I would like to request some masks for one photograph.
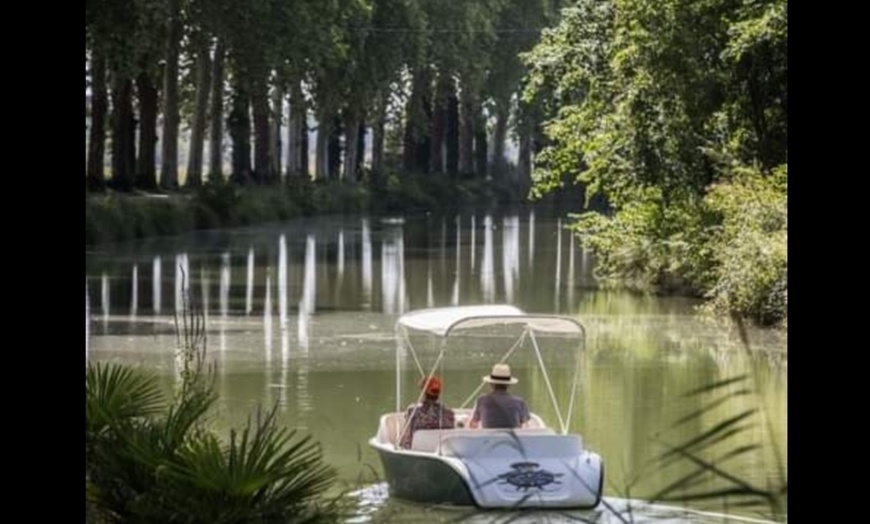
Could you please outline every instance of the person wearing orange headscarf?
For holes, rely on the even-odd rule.
[[[455,416],[453,410],[442,405],[439,400],[443,384],[441,379],[437,375],[421,379],[419,386],[424,390],[424,397],[421,403],[409,406],[406,413],[407,424],[400,441],[401,448],[411,448],[413,433],[419,429],[452,429],[455,425]]]

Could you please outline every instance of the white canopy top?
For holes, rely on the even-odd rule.
[[[401,316],[398,320],[398,325],[415,330],[424,331],[440,336],[444,336],[453,329],[457,327],[465,328],[482,327],[499,324],[524,324],[535,330],[548,333],[575,334],[582,334],[582,327],[575,320],[563,317],[536,315],[528,315],[521,310],[511,305],[477,305],[440,308],[412,311]]]

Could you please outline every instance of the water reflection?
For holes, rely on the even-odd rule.
[[[388,227],[385,231],[381,246],[381,278],[382,300],[382,312],[391,315],[403,313],[405,309],[404,248],[403,233],[401,225]]]
[[[454,280],[450,303],[454,306],[458,305],[460,299],[459,295],[460,289],[461,259],[461,215],[457,215],[455,219],[456,228],[455,251],[456,249],[455,263]]]
[[[288,321],[288,268],[286,236],[282,233],[279,238],[278,273],[279,314],[280,327],[283,333],[287,329]],[[282,341],[282,351],[284,345]]]
[[[227,345],[226,329],[229,316],[229,307],[231,280],[231,259],[230,252],[224,252],[221,256],[220,283],[219,293],[220,315],[219,347],[221,352],[222,357],[225,361]],[[227,366],[221,366],[222,371]]]
[[[200,269],[202,311],[204,319],[208,324],[210,307],[210,281],[208,269],[203,264]]]
[[[134,264],[132,271],[131,282],[132,287],[131,294],[130,319],[132,322],[136,318],[138,310],[138,264]]]
[[[569,255],[567,281],[567,302],[569,310],[573,310],[575,305],[574,303],[575,297],[575,234],[569,230],[568,234],[570,242],[569,243]]]
[[[493,244],[493,236],[492,232],[493,224],[491,215],[487,214],[484,219],[484,247],[483,258],[481,266],[481,284],[483,303],[492,303],[495,299],[495,288]]]
[[[152,266],[152,310],[155,316],[159,315],[161,311],[162,294],[161,285],[161,275],[162,263],[160,255],[153,257]]]
[[[89,359],[90,343],[90,302],[88,286],[87,277],[86,279],[86,306],[85,310],[86,316],[86,363]]]
[[[470,234],[471,232],[470,247],[470,267],[473,274],[475,267],[476,238],[476,216],[472,213],[471,219]]]
[[[176,255],[175,260],[175,313],[180,315],[184,308],[184,304],[188,295],[190,274],[189,269],[189,262],[187,253],[181,253]]]
[[[370,226],[368,218],[363,218],[362,222],[362,307],[365,309],[371,309],[372,289],[372,250]]]
[[[271,274],[266,274],[263,314],[264,346],[264,356],[267,372],[267,376],[271,376],[272,347],[273,339],[273,314],[271,290]]]
[[[110,313],[110,299],[109,278],[107,273],[103,272],[101,276],[101,305],[103,321],[103,330],[104,334],[108,332],[108,325]]]
[[[299,305],[298,324],[298,343],[300,351],[298,362],[296,391],[297,397],[297,405],[301,414],[313,410],[309,388],[309,368],[310,332],[310,318],[316,311],[316,290],[317,286],[316,271],[316,238],[310,233],[306,238],[305,259],[304,265],[302,298]],[[301,422],[299,427],[307,429],[306,422]],[[303,421],[306,417],[301,417]]]
[[[529,213],[528,224],[529,222],[528,247],[528,263],[531,268],[533,261],[534,257],[534,253],[535,225],[535,215],[534,210],[530,210]]]
[[[338,233],[337,270],[338,287],[340,288],[344,278],[345,266],[345,247],[344,230],[340,229]]]
[[[561,269],[562,247],[562,223],[561,219],[558,219],[556,229],[556,244],[555,267],[555,281],[554,304],[553,309],[557,314],[561,311],[560,304],[561,306]]]
[[[254,276],[255,270],[255,259],[253,247],[250,247],[248,252],[247,261],[246,297],[245,315],[250,315],[252,311],[253,307]]]
[[[342,481],[354,482],[364,466],[380,472],[375,454],[364,444],[384,406],[393,407],[396,400],[393,328],[396,313],[414,307],[474,304],[485,300],[512,301],[529,311],[577,315],[590,330],[588,360],[570,427],[579,428],[590,447],[600,451],[609,465],[608,490],[625,487],[633,474],[661,451],[650,436],[697,406],[688,404],[678,395],[716,379],[763,368],[761,388],[777,441],[786,440],[785,342],[753,336],[754,360],[747,360],[736,332],[701,323],[694,316],[694,301],[603,292],[590,288],[593,259],[569,231],[568,242],[561,238],[562,224],[540,213],[482,214],[481,256],[476,260],[476,217],[471,213],[455,218],[456,232],[439,228],[440,217],[409,218],[402,228],[387,222],[310,222],[232,232],[227,242],[216,243],[213,236],[190,237],[148,252],[139,245],[127,252],[89,254],[86,287],[86,359],[128,362],[170,376],[176,339],[170,322],[163,318],[116,322],[128,304],[134,308],[136,288],[153,289],[153,310],[160,311],[160,289],[172,294],[172,282],[161,282],[160,255],[183,263],[183,253],[191,253],[192,285],[202,289],[204,303],[220,287],[220,298],[209,318],[209,350],[220,326],[226,351],[218,386],[227,406],[218,423],[223,427],[243,425],[253,405],[279,400],[281,422],[288,427],[306,426],[322,444],[326,458],[338,467]],[[763,459],[735,458],[736,471],[757,479],[774,474],[770,437],[764,437]],[[526,373],[518,389],[541,412],[550,404],[543,381]],[[488,369],[452,368],[448,380],[463,390],[476,387]],[[642,497],[673,480],[663,472],[636,491]],[[699,419],[681,437],[709,429],[713,422]],[[566,370],[553,370],[554,387],[566,388]],[[556,413],[551,410],[544,417],[556,423]],[[341,273],[345,278],[342,293],[337,291]],[[378,510],[372,517],[380,522],[385,514]],[[249,318],[241,318],[242,300]],[[732,416],[748,406],[739,403]],[[126,285],[132,273],[137,284]]]
[[[286,239],[285,235],[281,234],[279,238],[278,279],[279,311],[279,325],[281,341],[281,372],[279,386],[279,405],[286,408],[287,402],[287,373],[289,365],[289,351],[290,347],[289,336],[289,318],[288,305],[289,297],[288,274],[288,257]]]
[[[502,264],[503,278],[505,290],[505,300],[509,303],[514,303],[515,284],[519,282],[519,240],[520,236],[519,217],[515,215],[503,217],[502,236]]]

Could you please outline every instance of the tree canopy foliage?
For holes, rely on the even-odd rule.
[[[240,183],[272,184],[296,176],[359,181],[370,170],[373,180],[394,171],[457,175],[464,157],[463,173],[484,179],[491,165],[501,173],[511,111],[515,110],[525,68],[517,55],[532,48],[543,28],[553,23],[558,15],[559,0],[477,0],[463,3],[448,0],[187,0],[87,0],[86,5],[86,101],[89,111],[89,188],[98,190],[105,183],[103,143],[111,142],[108,184],[118,189],[155,188],[158,173],[163,188],[175,188],[184,148],[175,147],[190,128],[192,185],[199,185],[205,172]],[[210,148],[215,151],[229,150],[232,159],[228,174],[218,156],[202,154],[207,120],[213,123]],[[309,159],[307,133],[316,132],[316,158]],[[365,162],[365,142],[359,137],[371,132],[371,162]],[[387,128],[397,129],[403,143],[385,140]],[[204,157],[222,164],[203,169]],[[134,144],[137,129],[146,139]],[[489,126],[498,121],[495,139]],[[224,121],[229,144],[224,144]]]
[[[787,0],[579,0],[571,3],[560,0],[259,0],[87,0],[86,5],[86,103],[88,110],[87,187],[103,189],[105,157],[110,156],[108,184],[122,190],[157,187],[173,188],[180,182],[179,131],[191,130],[188,185],[208,182],[267,185],[310,179],[385,187],[398,177],[423,176],[459,184],[459,179],[498,182],[503,190],[539,197],[573,182],[582,185],[588,202],[604,203],[605,214],[584,214],[575,226],[600,259],[597,269],[602,280],[646,290],[682,290],[708,297],[715,307],[769,324],[784,320],[787,294]],[[505,144],[513,137],[518,147],[517,165],[507,165]],[[203,154],[208,121],[210,155]],[[224,168],[224,150],[231,158],[229,172]]]
[[[530,68],[524,98],[544,109],[547,145],[536,158],[534,190],[538,196],[572,181],[587,184],[587,198],[603,196],[610,208],[606,214],[590,213],[581,216],[576,226],[600,259],[598,270],[603,279],[647,290],[688,289],[711,298],[714,307],[768,324],[784,320],[787,303],[787,2],[783,0],[581,0],[565,11],[558,27],[545,31],[539,44],[523,57]]]

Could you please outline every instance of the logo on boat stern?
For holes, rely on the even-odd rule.
[[[501,480],[500,484],[509,484],[515,486],[517,491],[540,490],[544,490],[545,486],[552,484],[562,484],[557,478],[563,476],[563,473],[554,473],[545,469],[541,469],[539,463],[529,462],[518,462],[511,464],[512,471],[497,476]]]

